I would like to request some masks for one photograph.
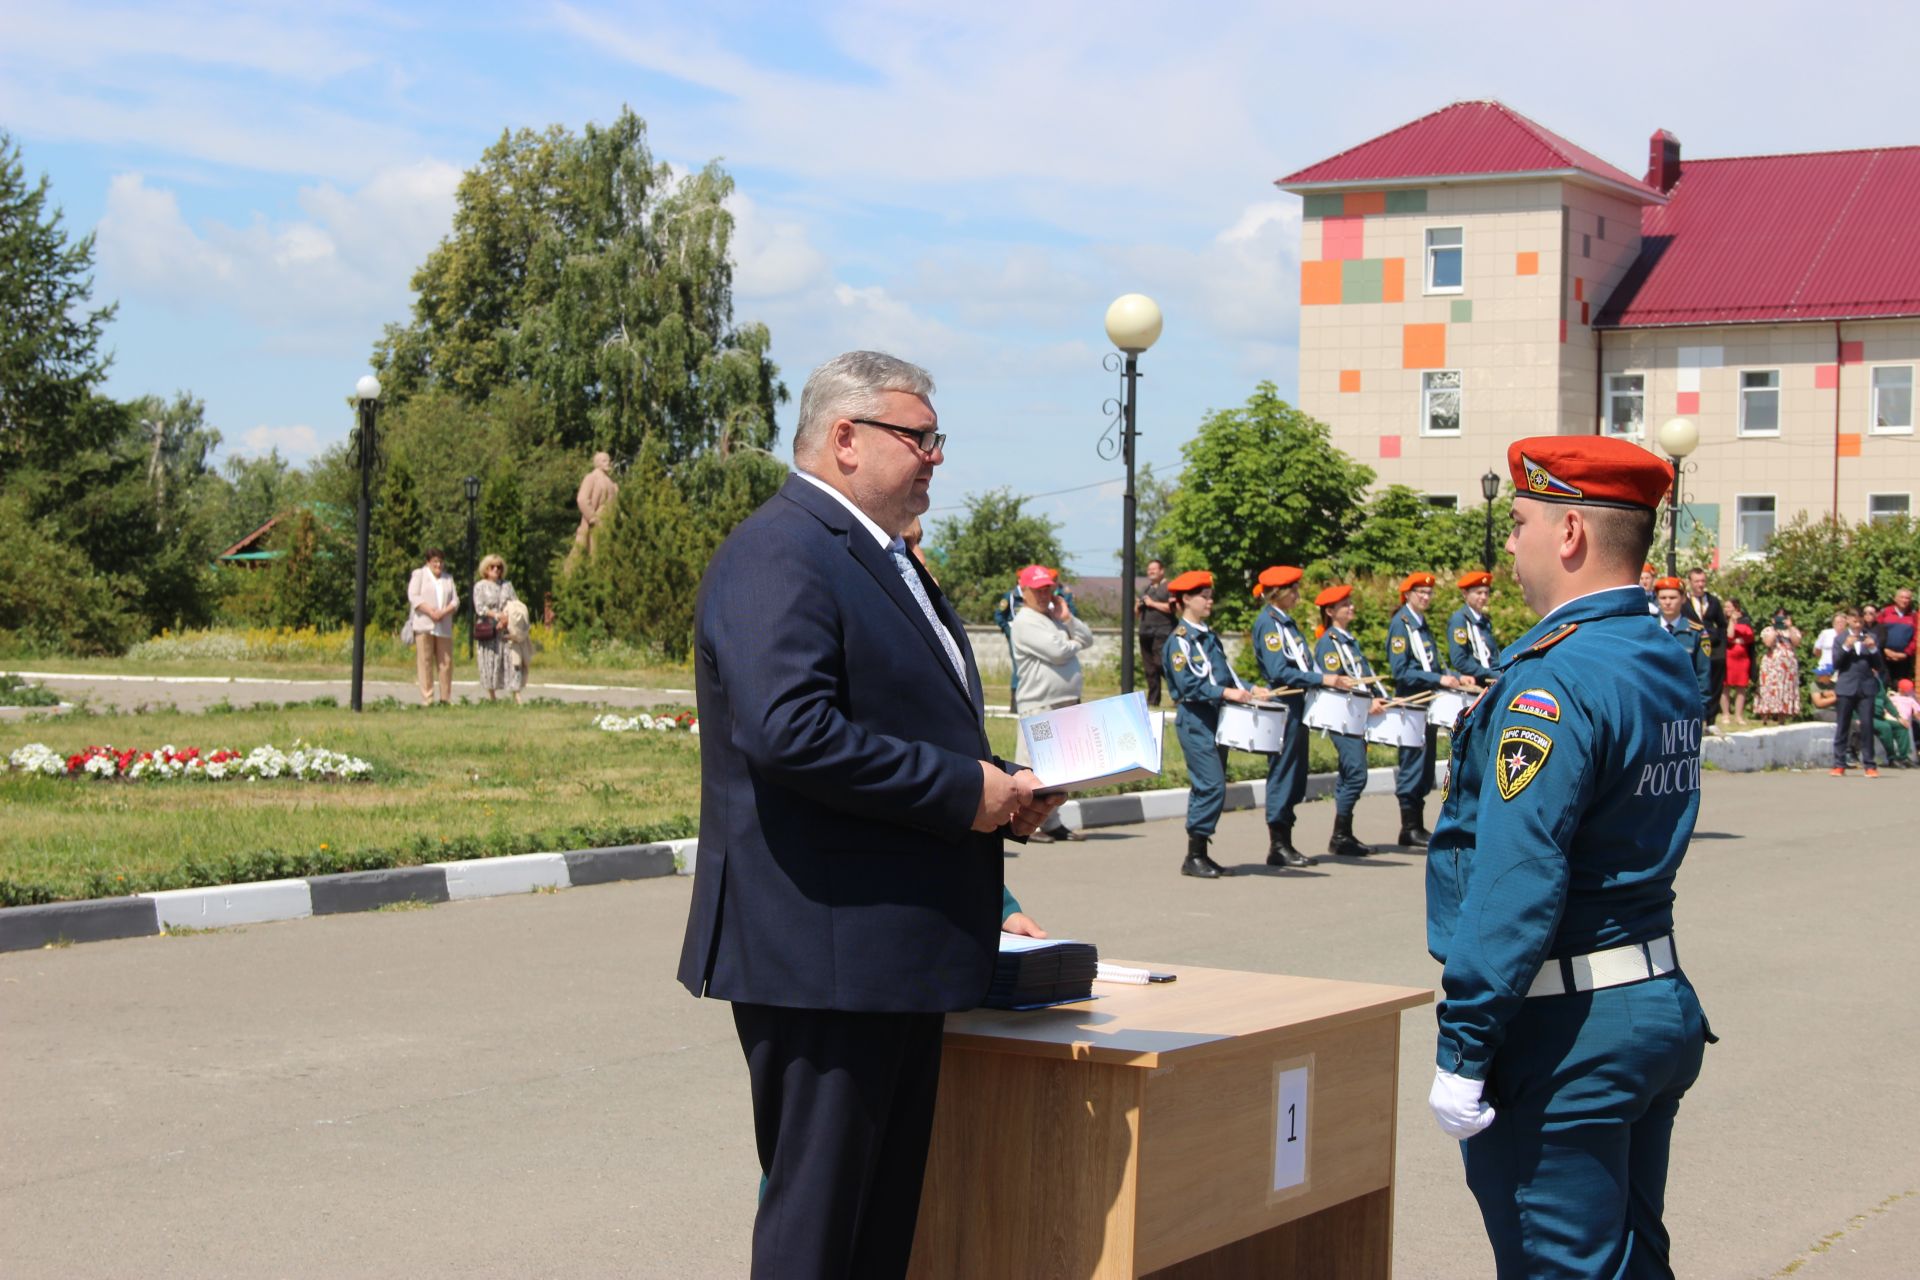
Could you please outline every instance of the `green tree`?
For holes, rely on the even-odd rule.
[[[407,587],[412,569],[419,566],[427,549],[423,519],[412,472],[402,459],[388,462],[371,515],[370,530],[368,601],[369,628],[393,632],[402,625],[408,612]]]
[[[514,467],[502,458],[494,464],[484,479],[480,499],[479,514],[481,555],[498,554],[506,562],[508,580],[529,581],[526,555],[526,521],[520,488]],[[529,608],[535,607],[533,598],[525,598]]]
[[[1177,489],[1177,482],[1159,479],[1151,464],[1142,464],[1136,476],[1136,517],[1135,540],[1137,573],[1144,574],[1147,561],[1157,559],[1170,566],[1174,549],[1169,529],[1169,518],[1173,497]]]
[[[1362,495],[1375,473],[1345,456],[1331,444],[1329,428],[1281,400],[1272,382],[1261,382],[1243,407],[1211,413],[1183,446],[1185,467],[1164,523],[1181,569],[1208,568],[1217,576],[1216,614],[1222,627],[1242,626],[1252,611],[1248,588],[1261,566],[1278,561],[1302,564],[1326,558],[1340,550],[1358,521]]]
[[[105,328],[116,312],[116,306],[90,307],[94,240],[91,234],[69,243],[59,210],[49,205],[47,176],[29,186],[19,150],[8,134],[0,131],[0,478],[25,461],[56,463],[72,448],[108,444],[107,438],[75,439],[74,426],[88,423],[81,411],[105,373],[110,358],[99,350]]]
[[[583,453],[597,447],[631,460],[648,438],[659,437],[667,466],[722,443],[770,446],[775,440],[774,407],[788,396],[767,353],[771,340],[763,325],[733,326],[732,312],[731,216],[724,207],[733,181],[716,163],[680,178],[651,158],[644,121],[625,107],[612,125],[574,134],[560,127],[504,133],[459,184],[453,233],[432,252],[412,280],[417,296],[410,325],[388,327],[374,354],[392,404],[433,386],[474,405],[509,387],[529,387],[539,403],[537,442]]]
[[[269,547],[282,553],[264,572],[267,576],[266,603],[268,623],[288,627],[331,627],[351,619],[353,582],[353,549],[339,532],[317,517],[309,505],[290,509],[269,535]]]
[[[983,494],[966,496],[964,514],[936,521],[926,540],[937,549],[941,587],[963,619],[974,622],[990,621],[996,600],[1009,589],[1019,569],[1034,562],[1058,568],[1064,558],[1055,521],[1024,511],[1025,499],[1002,487]]]
[[[308,475],[290,464],[276,450],[257,456],[230,456],[224,461],[222,469],[225,486],[216,522],[215,539],[223,550],[250,534],[306,496],[310,481]]]
[[[27,492],[0,490],[0,526],[8,530],[6,554],[0,557],[0,646],[13,653],[94,655],[119,653],[148,632],[145,621],[131,604],[138,585],[124,575],[97,573],[82,551],[72,545],[51,521],[34,516]]]
[[[1740,599],[1757,626],[1764,624],[1776,609],[1786,608],[1809,638],[1827,624],[1836,608],[1867,603],[1887,604],[1898,587],[1920,585],[1920,526],[1905,518],[1845,524],[1802,514],[1776,532],[1765,557],[1740,561],[1714,575],[1713,588],[1718,595]]]
[[[1486,528],[1484,511],[1461,512],[1431,505],[1419,492],[1405,486],[1393,485],[1376,492],[1363,508],[1360,521],[1345,546],[1330,562],[1338,575],[1401,575],[1414,570],[1426,570],[1447,577],[1482,565]],[[1494,504],[1495,566],[1502,562],[1504,544],[1511,526],[1511,495]]]

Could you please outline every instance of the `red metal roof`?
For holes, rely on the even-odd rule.
[[[1643,208],[1641,255],[1595,319],[1596,327],[1646,327],[1920,315],[1920,255],[1912,247],[1920,227],[1920,147],[1684,161],[1666,206]]]
[[[1656,190],[1497,101],[1483,100],[1455,103],[1279,180],[1277,185],[1289,190],[1363,183],[1577,171],[1656,203],[1662,198]]]

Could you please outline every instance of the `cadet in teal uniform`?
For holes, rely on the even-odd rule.
[[[1343,688],[1352,691],[1370,684],[1378,687],[1378,679],[1350,629],[1355,610],[1349,585],[1335,585],[1320,592],[1315,602],[1320,611],[1321,633],[1316,644],[1316,660],[1329,679],[1344,678]],[[1327,852],[1336,856],[1365,856],[1375,851],[1357,839],[1353,832],[1354,810],[1365,787],[1367,775],[1366,741],[1363,736],[1328,732],[1337,754],[1338,768],[1335,792],[1336,816]],[[1375,696],[1369,705],[1370,714],[1384,709],[1385,699]]]
[[[1207,850],[1224,804],[1226,748],[1216,743],[1218,708],[1222,702],[1250,703],[1271,698],[1269,689],[1247,689],[1231,669],[1219,638],[1206,624],[1213,607],[1213,577],[1205,570],[1184,572],[1167,584],[1181,619],[1166,642],[1164,667],[1169,693],[1177,706],[1175,727],[1189,774],[1190,794],[1187,816],[1188,850],[1181,869],[1183,874],[1208,879],[1233,874],[1212,860]]]
[[[1487,613],[1492,581],[1491,573],[1474,571],[1461,576],[1455,585],[1463,592],[1464,604],[1451,615],[1448,626],[1449,663],[1455,671],[1483,685],[1491,685],[1497,678],[1494,662],[1500,650]]]
[[[1409,573],[1399,586],[1402,603],[1389,625],[1389,664],[1396,698],[1469,686],[1446,670],[1426,620],[1436,579],[1430,572]],[[1434,787],[1437,728],[1429,718],[1422,746],[1399,748],[1396,788],[1401,814],[1400,846],[1425,847],[1431,835],[1424,824],[1424,800]]]
[[[1672,1129],[1680,1098],[1697,1077],[1710,1032],[1694,990],[1676,966],[1672,887],[1698,816],[1702,717],[1691,659],[1649,616],[1636,580],[1672,470],[1655,455],[1623,439],[1551,435],[1517,441],[1507,453],[1517,488],[1509,547],[1522,593],[1541,621],[1502,653],[1500,685],[1469,708],[1453,740],[1453,769],[1427,859],[1428,950],[1444,964],[1432,1108],[1443,1130],[1461,1141],[1467,1180],[1480,1206],[1501,1277],[1670,1277],[1669,1241],[1661,1218]]]
[[[1270,836],[1267,866],[1314,866],[1317,860],[1300,853],[1291,842],[1297,805],[1304,796],[1308,774],[1303,690],[1324,688],[1345,689],[1354,683],[1347,676],[1323,674],[1290,611],[1299,604],[1301,569],[1292,566],[1272,566],[1260,572],[1253,592],[1265,602],[1253,626],[1252,639],[1262,678],[1276,695],[1292,691],[1280,751],[1269,756],[1265,810]]]
[[[1660,625],[1682,643],[1690,653],[1703,711],[1710,706],[1712,698],[1712,681],[1708,634],[1701,624],[1684,615],[1685,598],[1684,585],[1678,577],[1664,577],[1655,581],[1655,602]]]

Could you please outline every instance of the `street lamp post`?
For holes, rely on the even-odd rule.
[[[477,583],[477,539],[476,506],[480,491],[480,480],[475,476],[470,475],[464,478],[464,488],[467,501],[466,550],[466,568],[471,591]],[[466,611],[467,646],[469,659],[474,656],[474,643],[473,628],[476,613],[471,608]]]
[[[1500,487],[1500,476],[1491,470],[1481,478],[1481,487],[1485,504],[1485,538],[1483,550],[1483,567],[1489,574],[1493,570],[1495,558],[1493,531],[1493,504],[1499,493]]]
[[[1120,656],[1120,687],[1123,694],[1133,691],[1135,633],[1134,607],[1136,556],[1135,535],[1136,513],[1135,468],[1137,357],[1152,346],[1162,332],[1162,315],[1156,303],[1145,295],[1133,293],[1121,296],[1110,305],[1105,316],[1105,330],[1110,340],[1124,355],[1124,387],[1120,447],[1124,458],[1123,537],[1121,576],[1122,649]]]
[[[350,705],[354,713],[362,710],[363,698],[371,479],[376,456],[376,421],[381,387],[377,378],[369,373],[358,380],[354,394],[358,415],[358,424],[354,443],[360,478],[360,489],[356,526],[356,564]]]
[[[1658,430],[1657,439],[1660,447],[1670,455],[1674,469],[1674,480],[1669,496],[1669,547],[1667,561],[1667,576],[1677,578],[1677,535],[1678,515],[1681,498],[1681,478],[1687,468],[1685,460],[1697,447],[1699,440],[1698,429],[1694,422],[1684,416],[1667,419]]]

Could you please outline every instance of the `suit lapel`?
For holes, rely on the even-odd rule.
[[[902,577],[891,555],[875,541],[866,528],[843,505],[810,483],[791,476],[782,492],[822,520],[828,527],[843,532],[851,557],[867,571],[920,635],[949,683],[977,711],[984,701],[969,646],[964,642],[965,630],[937,587],[922,575],[922,583],[965,660],[970,688],[963,685],[929,619]]]

